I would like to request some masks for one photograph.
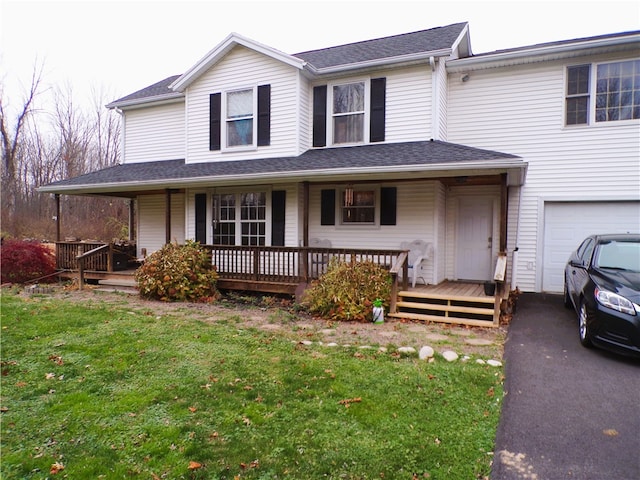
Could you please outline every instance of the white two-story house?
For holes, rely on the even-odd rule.
[[[427,285],[453,281],[493,281],[499,259],[506,259],[506,284],[524,291],[562,292],[564,262],[583,237],[593,232],[640,232],[640,32],[627,32],[472,55],[467,22],[452,25],[290,55],[237,34],[231,34],[185,73],[167,78],[108,104],[123,116],[122,161],[118,166],[41,187],[40,191],[69,195],[115,195],[135,200],[138,257],[153,252],[168,242],[192,239],[214,247],[307,247],[315,238],[336,249],[399,250],[402,243],[420,239],[431,246],[420,276]]]

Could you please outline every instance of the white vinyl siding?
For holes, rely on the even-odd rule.
[[[242,160],[256,158],[290,156],[298,154],[297,143],[298,137],[294,134],[298,127],[298,98],[295,94],[298,86],[298,75],[297,70],[276,60],[243,47],[237,46],[217,64],[189,86],[186,93],[187,103],[187,162]],[[209,94],[267,84],[271,85],[271,116],[270,145],[242,151],[209,151]]]
[[[301,154],[309,148],[310,148],[312,140],[311,134],[312,128],[312,120],[309,112],[312,111],[311,100],[309,93],[312,89],[308,80],[301,74],[299,74],[298,83],[297,82],[299,104],[298,107],[297,117],[299,121],[296,132],[298,149],[297,150],[297,154]]]
[[[385,142],[395,142],[428,140],[431,136],[432,90],[431,73],[429,65],[390,72],[380,72],[371,78],[386,76],[386,113]]]
[[[138,216],[137,254],[140,258],[142,249],[145,248],[148,255],[158,250],[165,244],[166,238],[165,224],[166,222],[166,196],[163,194],[145,195],[139,196],[137,200]],[[171,194],[171,241],[180,244],[184,243],[185,239],[185,206],[184,193]]]
[[[124,132],[123,163],[133,163],[166,160],[183,159],[185,155],[185,106],[183,101],[171,104],[130,110],[125,111]]]
[[[468,82],[461,82],[459,74],[450,74],[448,128],[448,141],[518,155],[528,164],[526,183],[522,190],[522,201],[520,210],[517,276],[519,289],[526,291],[541,291],[543,224],[543,201],[556,201],[637,200],[640,196],[640,143],[638,139],[639,121],[619,122],[607,122],[595,125],[564,127],[566,66],[602,60],[597,58],[582,59],[577,57],[569,63],[560,61],[470,72]]]
[[[436,69],[433,75],[433,94],[434,98],[432,103],[433,105],[431,114],[433,127],[431,138],[444,141],[447,141],[447,117],[448,111],[447,107],[448,89],[448,80],[445,68],[445,61],[442,59],[436,63]]]
[[[321,189],[335,189],[337,193],[344,185],[311,185],[309,199],[309,238],[318,238],[331,240],[332,247],[341,248],[374,249],[400,249],[400,243],[420,239],[433,244],[437,251],[434,223],[436,215],[436,208],[442,204],[438,201],[439,181],[424,181],[395,184],[371,184],[371,188],[397,186],[397,212],[396,225],[359,225],[345,226],[338,224],[329,226],[320,224],[320,207]],[[434,264],[432,260],[426,267],[428,279],[432,279],[434,275]],[[366,189],[370,184],[364,184],[358,186]],[[339,195],[335,202],[339,204]]]

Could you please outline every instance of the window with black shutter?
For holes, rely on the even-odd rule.
[[[312,143],[314,147],[321,147],[326,146],[326,122],[327,100],[327,85],[313,87],[313,138]]]
[[[335,203],[335,189],[322,189],[321,192],[321,225],[335,225],[336,214]]]
[[[210,117],[209,140],[209,149],[213,151],[221,149],[221,93],[210,94]]]
[[[286,191],[282,190],[283,191],[272,191],[272,200],[271,204],[272,214],[271,216],[272,220],[272,233],[271,246],[285,246],[285,227],[286,205]]]
[[[371,80],[371,92],[370,105],[371,109],[370,118],[370,142],[381,142],[385,140],[386,88],[386,78],[377,78]]]

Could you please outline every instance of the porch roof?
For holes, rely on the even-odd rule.
[[[324,181],[387,180],[407,178],[426,178],[489,175],[507,173],[509,185],[520,185],[524,183],[527,165],[521,158],[515,155],[444,142],[431,140],[427,141],[381,144],[308,150],[299,156],[255,159],[248,160],[187,163],[182,159],[124,164],[111,167],[76,177],[52,183],[39,188],[39,192],[67,194],[122,194],[167,188],[175,188],[303,181]]]

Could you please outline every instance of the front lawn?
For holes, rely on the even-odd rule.
[[[1,315],[2,407],[1,478],[42,479],[47,478],[94,479],[133,478],[152,479],[468,479],[483,478],[489,474],[502,394],[502,369],[470,362],[448,363],[440,357],[431,363],[393,352],[294,342],[274,332],[239,327],[226,319],[206,322],[185,316],[128,308],[124,296],[120,308],[97,299],[81,304],[45,297],[24,297],[3,290]]]

